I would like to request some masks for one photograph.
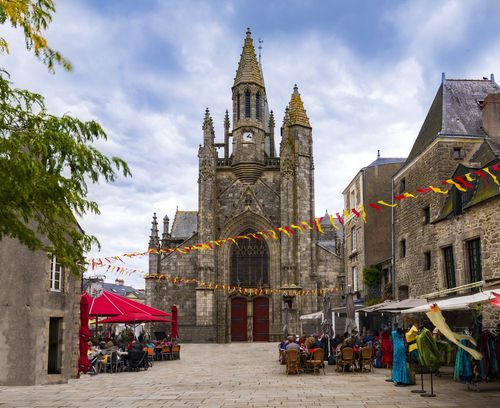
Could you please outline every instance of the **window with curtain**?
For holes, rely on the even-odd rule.
[[[480,239],[478,238],[473,240],[467,241],[467,247],[469,267],[470,282],[473,283],[482,280],[481,253]]]

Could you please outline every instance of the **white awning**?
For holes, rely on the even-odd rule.
[[[379,312],[386,312],[395,313],[404,312],[404,310],[418,307],[427,304],[427,301],[424,299],[407,299],[395,302],[391,302],[384,306],[378,309]]]
[[[324,315],[322,311],[318,312],[300,316],[300,320],[304,320],[319,319],[321,318],[323,320]]]
[[[365,313],[377,311],[381,308],[397,302],[394,302],[390,300],[386,300],[386,301],[373,305],[361,308],[362,309],[355,310],[358,312],[367,312]]]
[[[469,309],[469,305],[480,303],[486,303],[490,298],[494,298],[492,292],[500,290],[496,289],[494,290],[486,290],[482,292],[476,293],[472,295],[460,296],[446,299],[431,301],[433,300],[427,300],[428,303],[424,305],[400,311],[404,314],[417,313],[421,313],[429,311],[432,304],[437,304],[441,310],[465,310]]]

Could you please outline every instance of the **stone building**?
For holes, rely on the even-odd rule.
[[[370,217],[369,222],[365,223],[362,218],[358,218],[352,213],[344,219],[345,243],[345,267],[346,283],[355,291],[359,291],[367,298],[380,298],[383,294],[384,287],[388,290],[392,280],[391,213],[387,210]],[[370,203],[383,199],[390,203],[392,191],[392,177],[397,172],[404,162],[405,158],[381,158],[379,153],[377,159],[366,167],[362,168],[348,185],[343,192],[345,209],[357,209]],[[370,293],[368,293],[363,281],[363,272],[364,268],[372,265],[377,266],[382,270],[382,281],[379,288],[370,288]]]
[[[417,296],[478,281],[485,280],[487,284],[500,279],[499,236],[499,226],[500,202],[498,185],[473,173],[473,187],[462,193],[453,187],[447,195],[430,192],[418,195],[418,199],[408,199],[400,201],[394,211],[394,229],[397,293],[400,299]],[[471,80],[443,79],[438,91],[406,162],[394,177],[395,195],[432,185],[441,187],[441,181],[466,174],[498,162],[500,150],[500,87],[496,84],[492,74],[491,79]]]
[[[163,233],[160,239],[156,215],[153,220],[149,248],[159,249],[190,245],[268,229],[301,221],[314,219],[314,177],[312,129],[297,87],[293,88],[291,99],[285,113],[279,146],[275,146],[275,120],[273,112],[269,111],[262,69],[256,57],[251,34],[248,30],[232,88],[232,119],[227,110],[224,120],[224,138],[222,143],[216,143],[212,119],[207,108],[203,124],[203,138],[199,150],[198,211],[177,211],[171,230],[167,215],[163,220]],[[300,315],[321,310],[321,299],[316,296],[296,296],[294,291],[302,289],[319,289],[336,285],[343,274],[343,268],[340,237],[332,229],[318,238],[313,230],[308,229],[289,238],[239,241],[238,245],[225,244],[212,251],[197,251],[182,255],[175,253],[158,255],[150,253],[149,274],[160,273],[219,284],[256,288],[289,289],[290,295],[249,296],[233,295],[201,285],[175,285],[151,279],[146,280],[146,302],[160,309],[176,303],[179,310],[179,333],[183,340],[228,342],[233,341],[274,341],[281,337],[286,325],[288,332],[298,332]]]
[[[60,266],[54,257],[50,259],[44,251],[32,251],[18,241],[5,237],[0,242],[0,312],[0,385],[34,385],[67,382],[69,378],[76,376],[78,355],[79,305],[81,285],[79,280]]]

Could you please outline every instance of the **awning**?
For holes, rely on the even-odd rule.
[[[494,290],[485,290],[485,291],[473,294],[474,295],[459,296],[451,298],[439,300],[429,301],[425,301],[425,304],[420,306],[408,309],[401,312],[404,314],[417,313],[421,313],[430,311],[430,306],[434,304],[438,305],[439,309],[444,310],[465,310],[469,309],[469,305],[473,304],[489,302],[489,299],[495,298],[493,294]],[[496,291],[500,291],[497,288]]]
[[[358,312],[372,312],[377,311],[381,308],[395,302],[388,300],[374,305],[373,305],[365,307],[361,309],[355,310]]]
[[[395,302],[391,302],[377,310],[380,312],[399,313],[403,313],[404,310],[413,308],[428,304],[426,299],[406,299],[404,300]]]
[[[323,321],[324,315],[322,311],[318,312],[300,316],[300,320],[308,320],[317,319],[321,318]]]

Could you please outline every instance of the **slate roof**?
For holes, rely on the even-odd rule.
[[[186,239],[192,236],[197,230],[197,211],[180,211],[178,210],[175,215],[175,217],[172,225],[171,234],[172,239]]]
[[[410,162],[424,151],[435,139],[440,134],[448,136],[473,136],[484,137],[485,133],[482,127],[482,115],[479,102],[483,100],[488,93],[500,92],[500,88],[493,80],[480,80],[446,79],[440,86],[407,160],[406,163]]]
[[[132,293],[139,299],[145,299],[145,294],[137,289],[133,287],[124,285],[120,285],[111,283],[102,283],[103,289],[104,291],[108,291],[118,295],[120,296],[127,297],[128,294]]]
[[[320,241],[316,244],[324,249],[334,254],[336,254],[336,242],[334,241]]]
[[[403,163],[406,161],[406,158],[377,158],[376,160],[369,164],[366,168],[374,167],[382,165],[392,164]]]

